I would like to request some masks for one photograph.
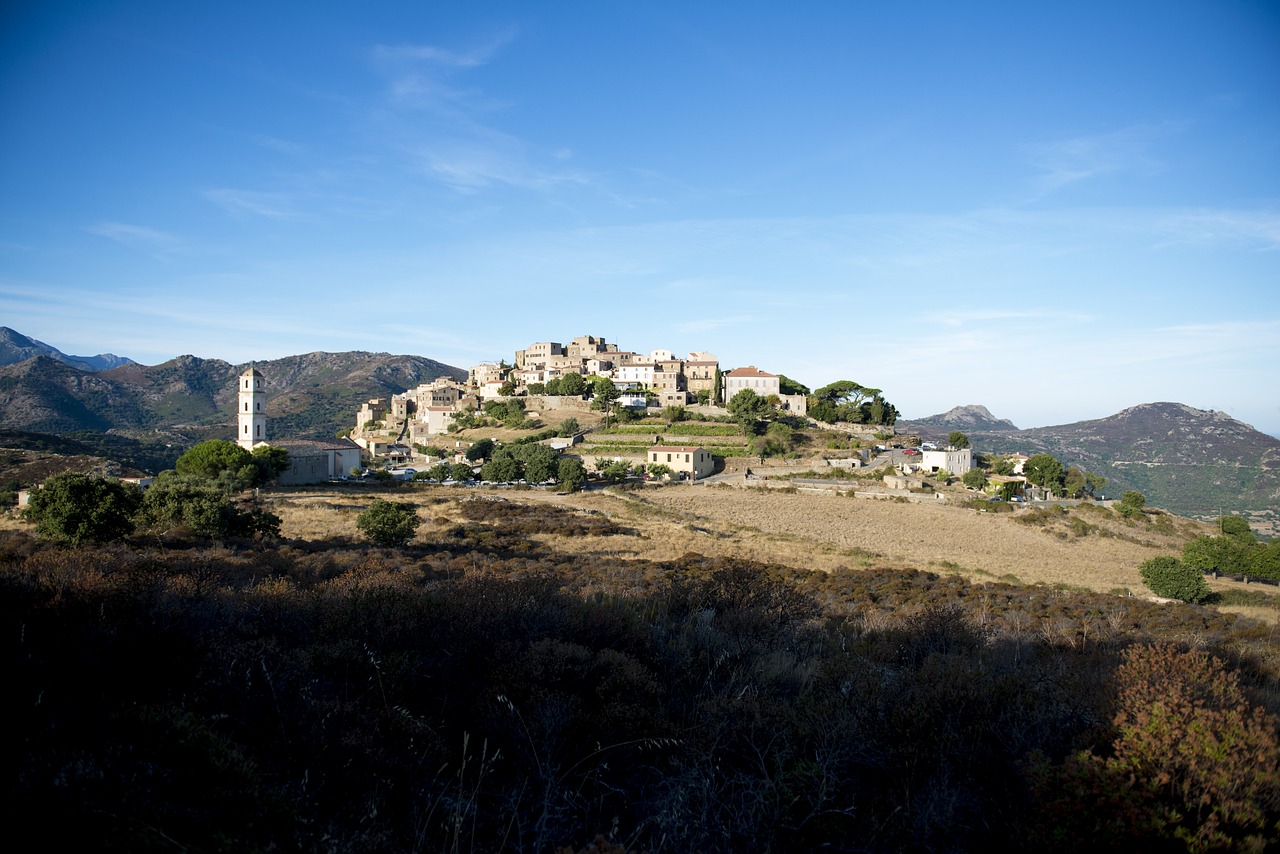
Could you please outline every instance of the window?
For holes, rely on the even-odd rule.
[[[249,406],[248,402],[245,402],[244,407],[244,411],[247,412],[249,411]]]

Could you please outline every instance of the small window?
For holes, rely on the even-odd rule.
[[[249,405],[247,401],[244,405],[244,411],[247,412],[249,411]]]

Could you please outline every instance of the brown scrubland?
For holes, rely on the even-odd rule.
[[[1267,850],[1280,844],[1280,635],[1275,624],[1227,609],[1274,615],[1268,589],[1220,584],[1218,605],[1148,602],[1136,569],[1142,559],[1173,552],[1203,527],[1153,510],[1132,521],[1100,507],[1003,512],[794,492],[684,486],[579,493],[356,485],[262,491],[258,503],[280,516],[282,539],[211,543],[182,530],[141,533],[124,542],[81,549],[35,539],[19,522],[0,532],[0,613],[15,749],[6,752],[5,794],[20,838],[38,838],[55,850],[609,851],[902,850]],[[375,497],[415,504],[422,526],[405,548],[377,548],[360,539],[354,520]]]

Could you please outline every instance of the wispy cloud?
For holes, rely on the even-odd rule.
[[[494,117],[509,106],[508,102],[462,82],[468,72],[494,61],[517,36],[517,30],[509,27],[470,49],[458,50],[435,45],[377,45],[373,51],[373,61],[388,81],[383,133],[395,147],[409,157],[410,166],[422,176],[468,196],[492,189],[513,188],[544,193],[567,187],[589,185],[589,176],[571,166],[574,150],[560,143],[544,150],[502,130]]]
[[[1039,192],[1047,194],[1071,184],[1115,173],[1155,174],[1163,170],[1163,164],[1150,152],[1153,142],[1177,130],[1172,124],[1155,126],[1135,126],[1110,132],[1052,140],[1029,146],[1027,152],[1029,159],[1040,171],[1037,181]]]
[[[249,137],[254,143],[263,148],[283,154],[297,156],[306,152],[306,146],[295,142],[270,135],[262,134],[253,134]]]
[[[108,221],[94,224],[85,228],[87,232],[112,240],[133,249],[152,251],[163,251],[177,248],[181,242],[176,237],[166,232],[143,226]]]
[[[460,192],[469,193],[497,185],[534,190],[548,190],[560,185],[585,184],[588,178],[574,171],[543,168],[530,163],[523,146],[515,139],[494,134],[487,134],[487,144],[457,140],[424,146],[418,156],[421,171]]]
[[[514,40],[517,34],[516,28],[510,27],[498,32],[482,43],[464,51],[458,51],[431,45],[377,45],[374,50],[374,56],[378,61],[388,63],[426,63],[447,68],[471,68],[487,64],[501,49]]]
[[[1168,235],[1167,244],[1211,244],[1220,243],[1270,251],[1280,249],[1280,214],[1275,211],[1248,211],[1224,209],[1201,210],[1167,213],[1157,219],[1151,228],[1158,234]]]
[[[281,220],[300,218],[301,214],[296,208],[293,198],[285,193],[251,191],[226,188],[208,190],[203,193],[205,198],[220,206],[230,213],[238,215],[248,214]]]

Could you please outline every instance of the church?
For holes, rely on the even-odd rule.
[[[289,453],[290,466],[277,477],[277,484],[285,486],[312,484],[346,478],[350,470],[361,466],[361,447],[349,439],[313,440],[296,440],[267,443],[267,419],[265,409],[265,376],[252,365],[240,375],[237,383],[238,393],[237,409],[238,417],[236,443],[249,451],[262,444],[285,449]]]

